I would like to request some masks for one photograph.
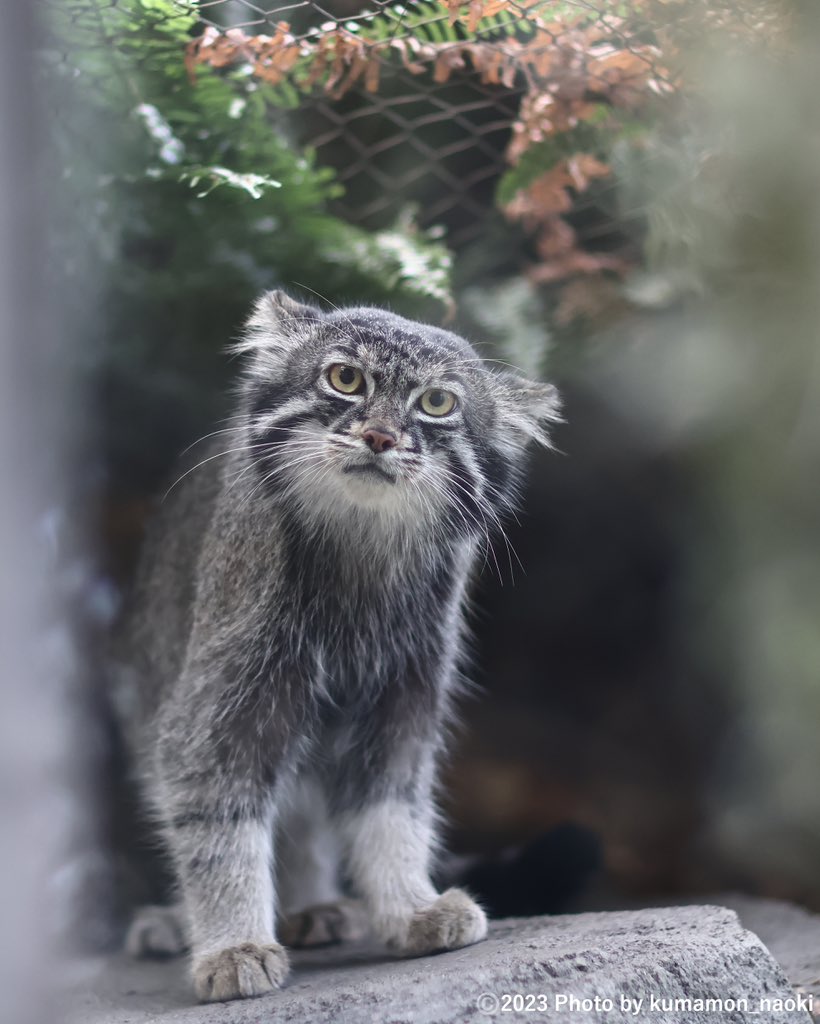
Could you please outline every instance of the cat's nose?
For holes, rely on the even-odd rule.
[[[362,438],[369,448],[376,453],[380,453],[396,447],[398,440],[397,435],[381,424],[366,428],[362,434]]]

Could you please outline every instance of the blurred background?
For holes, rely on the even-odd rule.
[[[259,290],[278,286],[325,304],[374,303],[461,331],[486,354],[558,383],[567,421],[554,432],[557,451],[534,454],[521,512],[478,581],[474,622],[476,695],[467,700],[443,791],[450,850],[467,856],[481,883],[512,890],[496,904],[520,913],[682,901],[729,888],[787,898],[820,911],[820,201],[820,12],[811,0],[471,0],[300,0],[275,7],[270,0],[50,0],[33,28],[38,158],[31,168],[47,223],[34,273],[50,325],[37,380],[50,383],[43,407],[62,411],[61,470],[40,505],[53,561],[38,571],[70,607],[85,662],[66,704],[80,780],[68,796],[56,878],[60,906],[82,906],[82,940],[100,948],[117,943],[131,904],[158,897],[164,878],[129,791],[99,652],[131,578],[146,518],[185,447],[218,426],[237,367],[223,355]]]

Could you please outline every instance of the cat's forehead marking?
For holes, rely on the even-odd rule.
[[[362,360],[370,364],[368,368],[386,371],[392,376],[426,375],[431,372],[452,373],[475,361],[475,353],[464,340],[439,329],[422,325],[411,325],[401,318],[383,313],[379,315],[350,315],[330,318],[333,327],[343,334],[346,345],[351,347]]]

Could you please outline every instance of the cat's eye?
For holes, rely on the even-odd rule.
[[[327,370],[327,378],[332,387],[341,393],[350,395],[359,393],[364,390],[364,376],[361,370],[345,364],[334,364]]]
[[[425,414],[438,417],[448,415],[456,408],[456,396],[451,392],[437,388],[430,388],[419,397],[419,406]]]

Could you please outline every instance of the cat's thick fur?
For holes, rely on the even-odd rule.
[[[255,996],[282,984],[288,960],[275,935],[275,920],[316,903],[326,908],[318,934],[337,939],[347,932],[338,900],[340,877],[358,898],[375,933],[402,954],[420,954],[472,944],[486,934],[485,914],[469,896],[455,888],[439,895],[428,877],[436,830],[432,795],[436,759],[458,678],[465,590],[473,565],[511,502],[526,441],[546,441],[545,426],[558,415],[554,388],[486,367],[466,341],[450,333],[368,307],[324,312],[274,292],[260,298],[240,347],[247,360],[234,419],[167,496],[149,539],[124,629],[124,651],[133,676],[128,720],[140,777],[162,828],[178,876],[182,918],[157,908],[136,922],[129,942],[135,951],[169,951],[191,945],[195,991],[204,1000]],[[361,388],[356,394],[340,392],[337,367]],[[453,399],[452,412],[437,415]]]

